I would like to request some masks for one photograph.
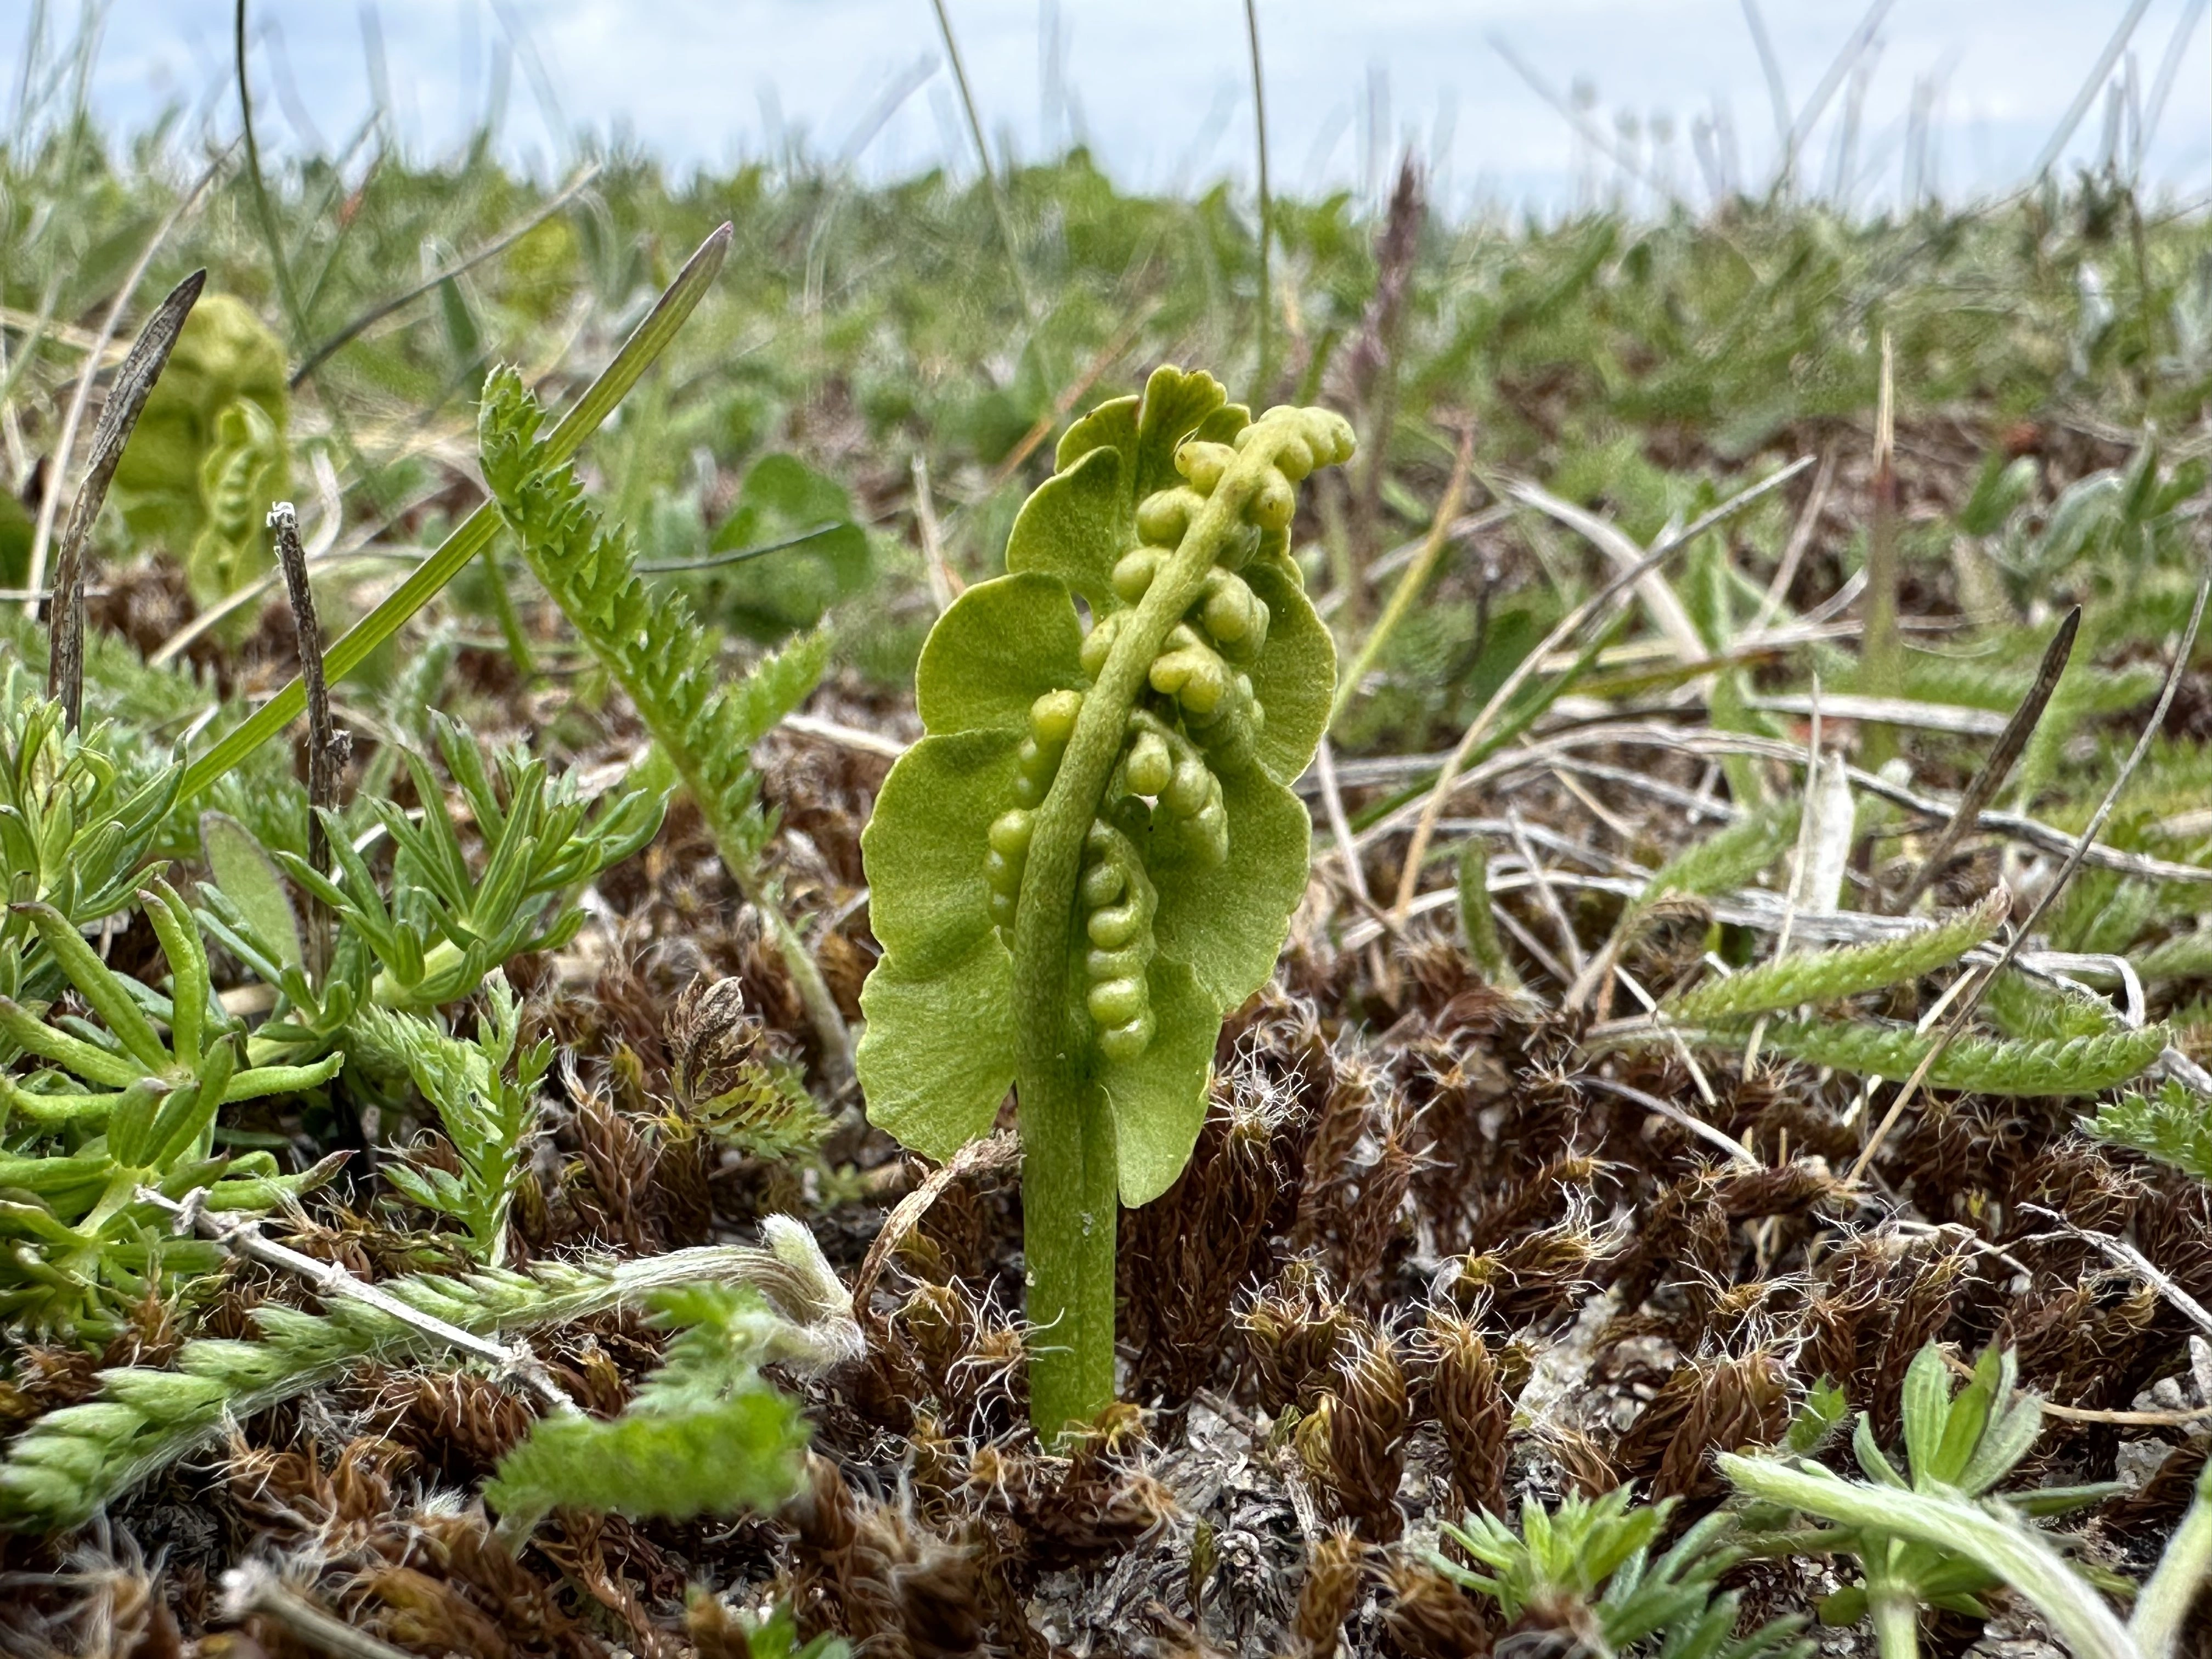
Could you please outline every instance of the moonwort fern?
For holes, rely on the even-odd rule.
[[[114,490],[135,541],[162,544],[185,563],[192,597],[202,606],[216,601],[269,567],[260,520],[270,501],[286,495],[289,471],[286,441],[289,409],[283,345],[246,303],[229,295],[209,294],[196,305],[135,427],[115,472]]]
[[[811,692],[826,665],[829,640],[819,631],[801,637],[732,684],[723,678],[718,642],[679,594],[647,592],[635,573],[635,548],[627,532],[610,531],[586,497],[571,466],[552,465],[544,436],[544,411],[515,373],[503,367],[488,379],[479,419],[480,456],[484,477],[532,570],[630,700],[701,813],[729,875],[769,927],[828,1055],[841,1060],[847,1044],[843,1020],[817,967],[785,919],[763,866],[775,821],[761,802],[759,777],[750,761],[754,744]]]
[[[1018,1088],[1023,1142],[1033,1418],[1049,1437],[1112,1400],[1116,1201],[1145,1204],[1167,1188],[1186,1164],[1206,1110],[1207,1077],[1223,1016],[1267,978],[1307,880],[1310,821],[1288,786],[1306,767],[1329,716],[1335,653],[1287,552],[1298,480],[1352,453],[1350,427],[1328,411],[1278,407],[1255,421],[1209,376],[1169,368],[1073,424],[1058,447],[1055,473],[1021,508],[1006,548],[1007,575],[970,587],[939,619],[923,648],[915,689],[927,736],[894,765],[863,839],[873,928],[885,951],[866,986],[860,1071],[872,1120],[915,1149],[942,1159],[988,1129],[1011,1084]]]
[[[238,590],[268,568],[263,529],[269,502],[287,494],[289,469],[284,433],[258,404],[241,397],[220,410],[214,424],[211,446],[200,465],[200,487],[204,518],[189,550],[185,568],[189,588],[198,601],[209,604]],[[241,630],[247,613],[240,612],[232,629]]]

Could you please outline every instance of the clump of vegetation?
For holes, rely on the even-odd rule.
[[[1441,1657],[1558,1644],[1655,1659],[1792,1659],[1846,1626],[1893,1659],[2024,1611],[2080,1659],[2170,1659],[2204,1617],[2212,1394],[2212,877],[2198,428],[2212,374],[2212,221],[2148,204],[2114,163],[1997,204],[1856,214],[1787,182],[1647,220],[1620,210],[1510,227],[1435,208],[1412,160],[1385,200],[1134,197],[1081,155],[872,186],[802,153],[679,184],[618,149],[556,190],[505,172],[494,143],[427,161],[370,129],[347,158],[225,149],[185,170],[80,120],[38,46],[0,159],[0,574],[25,586],[0,620],[0,1648],[30,1652],[285,1652],[334,1640],[415,1653],[805,1655],[1139,1650]]]

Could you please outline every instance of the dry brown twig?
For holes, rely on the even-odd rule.
[[[1907,910],[1941,871],[1960,837],[1978,822],[1983,811],[2009,775],[2039,722],[2070,657],[2082,613],[2078,604],[2071,609],[2046,647],[2035,680],[1959,799],[1957,806],[1893,908],[1901,913]]]
[[[465,1354],[490,1364],[499,1374],[517,1379],[554,1412],[573,1415],[578,1407],[553,1381],[542,1363],[525,1347],[504,1346],[429,1315],[349,1272],[339,1263],[322,1261],[263,1237],[258,1218],[228,1219],[204,1208],[204,1188],[179,1201],[143,1185],[137,1189],[137,1199],[170,1215],[176,1232],[192,1232],[217,1242],[232,1253],[299,1276],[324,1297],[341,1297],[358,1301]]]
[[[111,386],[94,433],[85,474],[59,542],[50,613],[51,648],[46,693],[62,702],[66,728],[74,731],[80,724],[82,707],[84,551],[92,526],[104,503],[113,473],[141,413],[204,287],[207,273],[204,268],[187,276],[169,294],[143,326]],[[35,590],[39,581],[35,574],[28,585]],[[88,361],[85,373],[88,378],[94,366]]]
[[[1017,1166],[1021,1159],[1018,1138],[1012,1131],[1000,1131],[985,1139],[970,1143],[900,1200],[885,1219],[855,1279],[851,1294],[854,1308],[863,1309],[891,1255],[951,1184],[970,1175],[994,1172]]]
[[[295,623],[301,671],[308,704],[307,859],[318,872],[329,866],[328,837],[319,809],[335,811],[339,803],[340,784],[351,747],[351,736],[333,722],[324,662],[322,637],[295,509],[289,501],[274,504],[268,515]],[[328,964],[331,933],[327,905],[312,893],[307,896],[307,964],[311,975],[319,981]]]
[[[158,224],[117,293],[97,333],[84,342],[87,356],[80,373],[53,453],[48,476],[55,482],[40,501],[27,562],[26,615],[35,615],[55,520],[64,493],[58,483],[68,470],[94,380],[106,362],[112,341],[146,270],[176,226],[192,212],[236,149],[237,140],[214,158],[190,189]],[[106,481],[101,479],[100,493],[104,497]]]
[[[328,1613],[283,1582],[271,1565],[254,1559],[223,1573],[219,1607],[223,1619],[238,1623],[258,1615],[282,1626],[289,1635],[308,1646],[348,1659],[405,1659],[405,1652]]]
[[[1601,722],[1562,731],[1498,755],[1452,776],[1451,790],[1494,783],[1523,772],[1545,770],[1583,750],[1626,746],[1655,747],[1698,758],[1739,754],[1802,766],[1805,750],[1796,743],[1747,734],[1673,726],[1641,720]],[[2099,844],[2085,850],[2083,863],[2147,880],[2212,884],[2212,868],[2135,854]],[[2073,853],[2078,837],[2023,814],[1986,810],[1979,814],[1978,828],[2061,856]],[[1851,786],[1911,811],[1934,824],[1947,822],[1957,808],[1955,800],[1930,795],[1853,767],[1846,773]],[[1435,755],[1339,763],[1340,777],[1348,787],[1388,782],[1431,772],[1439,763]],[[1363,848],[1401,830],[1425,807],[1408,803],[1360,830],[1356,839]]]

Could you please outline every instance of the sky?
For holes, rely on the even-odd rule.
[[[1436,199],[1459,208],[1555,212],[1613,198],[1647,211],[1673,198],[1702,207],[1717,186],[1763,190],[1789,154],[1799,188],[1870,211],[1930,191],[1953,202],[2004,191],[2032,174],[2081,93],[2092,95],[2058,165],[2093,166],[2111,147],[2160,195],[2193,202],[2212,194],[2212,37],[2205,0],[1258,0],[1273,182],[1283,191],[1381,191],[1406,147],[1425,158]],[[574,165],[578,131],[641,143],[680,173],[799,149],[877,179],[942,166],[972,174],[975,158],[931,0],[255,0],[249,16],[253,80],[264,143],[326,149],[345,146],[380,102],[415,160],[449,153],[495,110],[500,149],[516,164],[551,178]],[[1080,140],[1125,186],[1165,190],[1250,179],[1255,148],[1243,0],[944,0],[994,154],[1034,158]],[[138,128],[179,105],[186,139],[235,131],[231,0],[107,0],[89,95],[111,125]],[[33,16],[47,13],[49,48],[79,27],[78,0],[0,0],[9,97],[16,98]],[[1814,95],[1870,20],[1872,38],[1819,108]],[[2107,75],[2095,72],[2118,26],[2136,25]],[[1772,53],[1769,76],[1753,32],[1753,9]]]

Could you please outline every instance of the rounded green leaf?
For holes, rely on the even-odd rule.
[[[1097,447],[1045,482],[1023,503],[1006,544],[1006,563],[1010,573],[1035,573],[1060,578],[1097,611],[1121,607],[1109,580],[1116,561],[1135,544],[1133,499],[1127,485],[1127,459],[1119,448]]]
[[[1209,865],[1182,842],[1179,827],[1162,822],[1145,847],[1146,865],[1158,893],[1154,935],[1161,955],[1188,965],[1217,1014],[1238,1006],[1272,975],[1293,911],[1305,891],[1310,867],[1311,827],[1307,810],[1288,789],[1255,768],[1223,773],[1220,780],[1230,825],[1229,857],[1218,866]]]
[[[886,963],[916,979],[968,956],[979,939],[994,933],[984,866],[988,824],[1012,801],[1018,738],[1011,732],[992,729],[926,738],[906,752],[890,770],[862,838],[864,869],[870,882],[871,927],[885,950]]]
[[[1225,443],[1250,420],[1245,407],[1227,404],[1223,386],[1209,374],[1163,365],[1152,374],[1141,398],[1111,399],[1070,426],[1056,448],[1056,474],[1030,497],[1018,514],[1006,549],[1007,568],[1058,574],[1098,612],[1121,608],[1111,585],[1110,574],[1119,558],[1137,544],[1134,508],[1146,496],[1182,482],[1174,462],[1176,451],[1193,435]]]
[[[870,1121],[908,1147],[942,1162],[973,1139],[987,1133],[1016,1076],[1012,956],[995,933],[987,930],[960,958],[911,978],[901,960],[888,955],[867,979],[860,999],[866,1024],[855,1054]]]
[[[1164,364],[1148,378],[1138,415],[1134,464],[1130,480],[1132,503],[1182,482],[1174,463],[1175,453],[1186,440],[1206,427],[1208,436],[1224,441],[1249,420],[1241,409],[1230,415],[1224,388],[1204,371],[1190,372]]]
[[[1255,561],[1242,573],[1256,596],[1268,606],[1270,616],[1266,646],[1250,672],[1255,693],[1265,716],[1255,748],[1255,759],[1276,781],[1289,786],[1306,769],[1328,724],[1338,664],[1334,641],[1293,575],[1267,561]]]
[[[1173,1184],[1187,1163],[1205,1119],[1211,1067],[1221,1024],[1220,1011],[1182,963],[1156,957],[1148,975],[1150,1001],[1158,1028],[1146,1053],[1130,1062],[1105,1065],[1099,1077],[1114,1115],[1121,1198],[1124,1206],[1137,1207],[1159,1196]]]
[[[1063,434],[1055,449],[1055,471],[1065,471],[1095,450],[1106,447],[1125,453],[1134,453],[1139,396],[1130,394],[1103,402],[1072,423]]]
[[[1096,450],[1110,447],[1121,454],[1125,463],[1123,485],[1131,507],[1142,497],[1179,483],[1173,456],[1183,441],[1194,435],[1226,443],[1251,419],[1245,406],[1227,404],[1225,392],[1210,374],[1164,365],[1153,372],[1141,397],[1122,397],[1103,404],[1069,426],[1056,448],[1055,469],[1064,472]]]
[[[1026,733],[1030,706],[1044,692],[1080,685],[1080,624],[1062,575],[1018,573],[972,586],[945,612],[927,638],[916,676],[917,705],[926,729],[935,735],[989,728]]]

